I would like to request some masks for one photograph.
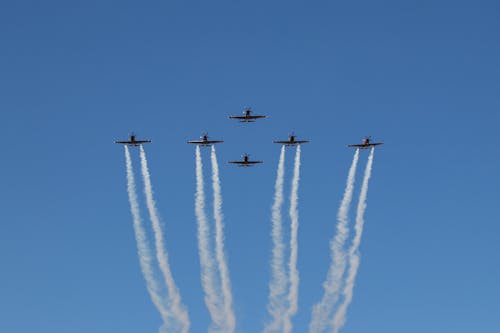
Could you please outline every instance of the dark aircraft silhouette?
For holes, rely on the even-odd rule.
[[[293,146],[302,144],[306,143],[310,143],[309,142],[308,140],[296,140],[296,137],[294,133],[293,133],[289,135],[289,140],[285,141],[274,141],[274,143],[281,144],[288,146]]]
[[[144,143],[149,143],[153,141],[149,140],[136,140],[136,135],[132,133],[130,136],[130,140],[126,141],[115,141],[115,143],[120,144],[122,144],[135,147],[143,144]]]
[[[208,140],[209,136],[205,133],[199,138],[202,140],[194,140],[186,141],[188,142],[186,143],[199,145],[203,147],[211,146],[211,145],[224,142],[223,140]]]
[[[383,142],[379,142],[373,143],[371,141],[371,137],[366,137],[362,140],[364,141],[360,144],[349,144],[348,147],[358,148],[363,149],[367,149],[371,147],[373,147],[384,144]]]
[[[242,160],[238,161],[229,161],[228,163],[237,165],[243,167],[247,167],[263,163],[263,161],[253,161],[249,160],[249,154],[245,154],[242,156]]]
[[[250,122],[255,122],[256,119],[266,118],[266,116],[262,115],[252,115],[252,112],[250,108],[248,108],[242,113],[245,115],[241,116],[229,116],[229,119],[235,119],[240,121],[241,122],[249,123]]]

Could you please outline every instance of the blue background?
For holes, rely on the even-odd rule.
[[[194,148],[184,142],[205,132],[227,141],[217,147],[220,164],[226,228],[226,245],[232,281],[239,332],[260,332],[267,317],[270,246],[270,212],[279,147],[270,143],[293,132],[312,143],[303,146],[299,233],[300,309],[294,320],[295,332],[307,331],[312,305],[319,300],[329,261],[328,242],[334,233],[335,219],[353,152],[344,146],[370,134],[387,144],[376,150],[362,245],[362,260],[345,332],[494,333],[499,332],[500,229],[498,216],[500,159],[498,154],[500,47],[500,4],[496,1],[72,1],[5,1],[0,2],[0,132],[3,138],[0,184],[0,332],[155,332],[162,323],[148,296],[139,268],[126,190],[123,149],[111,143],[135,131],[139,138],[154,139],[146,148],[156,199],[164,224],[173,273],[191,317],[192,332],[205,332],[209,322],[200,283],[194,211]],[[248,106],[270,118],[247,126],[229,121],[226,116],[239,113]],[[225,162],[247,152],[266,163],[250,169],[227,166]],[[287,192],[294,150],[287,150]],[[209,154],[203,152],[207,181],[209,174]],[[362,154],[359,171],[363,170],[367,154]],[[132,152],[138,177],[138,153]]]

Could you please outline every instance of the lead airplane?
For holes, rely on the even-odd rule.
[[[274,143],[281,144],[288,146],[293,146],[302,144],[306,143],[310,143],[309,142],[308,140],[296,140],[296,137],[294,133],[293,133],[289,135],[289,140],[285,141],[274,141]]]
[[[136,140],[136,135],[132,133],[130,136],[130,140],[126,141],[115,141],[116,144],[122,144],[136,147],[145,143],[149,143],[153,141],[149,140]]]
[[[263,161],[251,161],[249,158],[249,154],[245,154],[242,156],[242,160],[238,161],[229,161],[228,163],[237,165],[243,167],[247,167],[263,163]]]
[[[255,122],[255,120],[260,119],[268,117],[264,115],[252,115],[252,112],[250,108],[248,108],[242,113],[245,115],[241,116],[229,116],[229,119],[235,119],[240,121],[241,122],[249,123],[250,122]]]
[[[209,136],[205,133],[199,138],[202,140],[193,140],[187,141],[187,143],[192,144],[201,145],[199,146],[206,147],[211,146],[211,145],[224,142],[223,140],[208,140]]]
[[[366,137],[362,140],[364,141],[360,144],[349,144],[348,147],[358,148],[363,149],[367,149],[371,147],[373,147],[384,144],[383,142],[378,142],[372,143],[371,141],[371,137]]]

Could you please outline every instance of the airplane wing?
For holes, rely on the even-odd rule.
[[[274,143],[278,144],[282,144],[290,146],[293,146],[306,143],[310,143],[309,142],[308,140],[296,140],[292,142],[293,141],[287,140],[289,141],[274,141]]]
[[[121,144],[132,145],[136,146],[140,145],[144,143],[149,143],[153,141],[151,140],[140,140],[132,141],[128,140],[130,141],[115,141],[116,144]]]
[[[353,147],[363,149],[367,149],[371,147],[375,147],[376,146],[384,144],[381,142],[379,143],[361,144],[349,144],[348,147]]]
[[[204,146],[208,146],[210,145],[225,142],[222,140],[209,140],[205,141],[201,140],[191,140],[186,142],[189,144],[196,144]]]
[[[248,162],[242,161],[229,161],[228,163],[237,165],[242,166],[251,166],[256,164],[260,164],[264,162],[260,161],[246,161]]]
[[[229,116],[229,119],[235,119],[240,121],[241,122],[252,122],[257,119],[267,118],[266,117],[268,116],[258,115],[253,115],[249,116]]]

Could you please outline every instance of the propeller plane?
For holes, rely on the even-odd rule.
[[[363,149],[367,149],[371,147],[373,147],[384,144],[383,142],[371,142],[371,137],[366,137],[362,140],[364,141],[360,144],[349,144],[348,147]]]
[[[215,144],[225,142],[222,140],[208,140],[209,137],[208,134],[204,133],[200,138],[200,140],[193,140],[187,141],[187,143],[192,144],[201,145],[199,146],[206,147],[211,146]]]
[[[136,147],[141,145],[145,143],[150,143],[153,141],[149,140],[136,140],[136,136],[133,132],[130,136],[130,140],[119,141],[115,141],[116,144],[122,144]]]
[[[241,167],[247,167],[263,163],[263,161],[253,161],[249,159],[249,154],[245,154],[242,156],[242,160],[236,161],[229,161],[228,163],[237,165]]]
[[[280,141],[274,141],[274,143],[289,146],[294,146],[306,143],[310,143],[309,142],[308,140],[296,140],[296,135],[293,133],[289,135],[289,139],[288,140]]]
[[[268,116],[262,115],[252,115],[252,110],[249,108],[248,108],[243,112],[243,116],[229,116],[229,119],[232,119],[239,120],[239,122],[249,123],[250,122],[254,122],[258,119],[266,118]]]

